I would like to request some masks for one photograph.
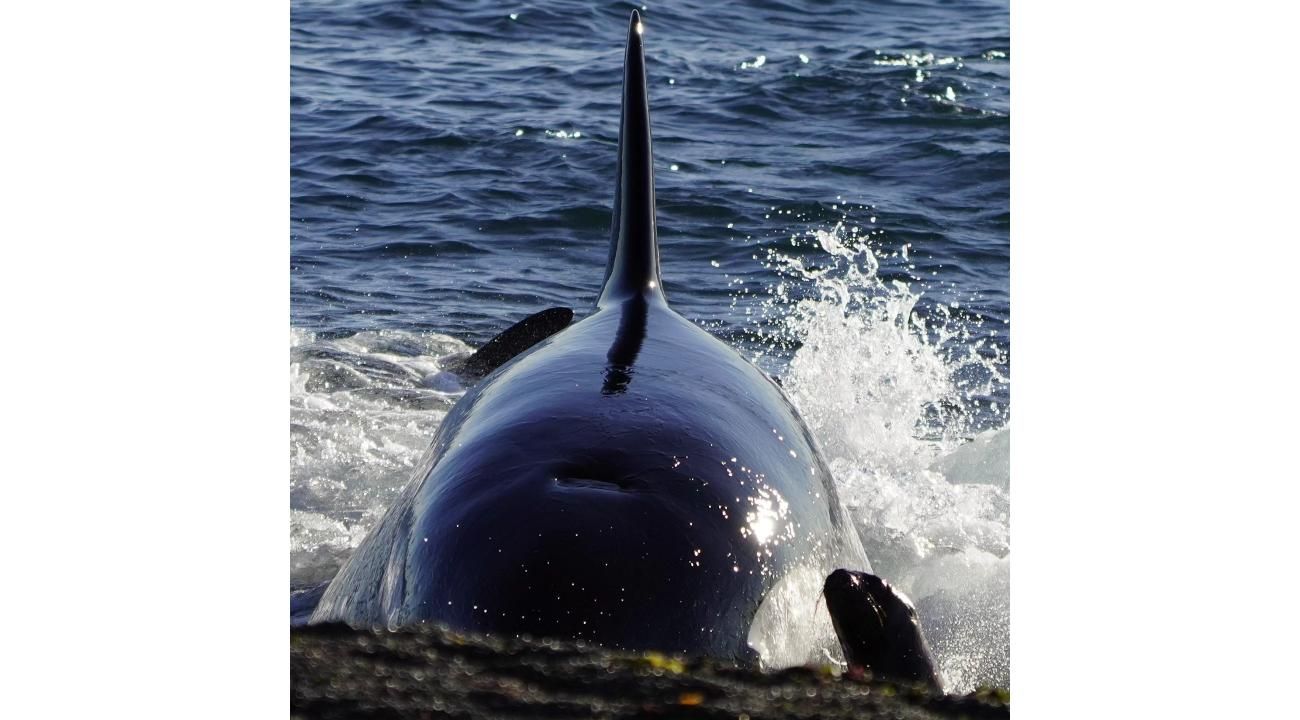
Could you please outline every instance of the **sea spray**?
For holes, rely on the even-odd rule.
[[[820,444],[874,569],[914,599],[949,691],[962,692],[980,684],[1008,684],[1009,560],[1006,406],[987,399],[1005,396],[1005,359],[978,343],[975,327],[940,304],[925,306],[922,293],[906,283],[882,279],[882,252],[839,226],[808,233],[799,254],[772,251],[764,261],[777,274],[752,319],[764,324],[769,353],[788,361],[778,377]],[[463,342],[435,333],[380,329],[339,338],[296,330],[291,334],[291,581],[300,586],[328,580],[398,493],[450,407],[464,393],[441,367],[469,350]],[[749,637],[768,667],[834,660],[838,655],[816,572],[797,572],[764,604]]]
[[[923,294],[906,281],[882,279],[881,261],[894,257],[839,224],[830,229],[816,229],[794,240],[799,252],[769,251],[764,264],[778,274],[753,321],[763,326],[773,354],[793,354],[780,381],[817,440],[836,478],[841,498],[853,519],[875,571],[914,599],[949,691],[966,691],[980,684],[1009,684],[1009,483],[1006,475],[1009,438],[1006,403],[989,399],[1007,396],[1006,357],[977,338],[978,322],[958,318],[941,303],[919,310]],[[823,621],[809,616],[805,632],[821,634]]]
[[[465,354],[468,349],[463,343],[445,335],[391,330],[368,331],[336,338],[293,329],[290,338],[290,536],[291,582],[295,587],[328,581],[409,479],[414,463],[429,445],[437,427],[463,391],[447,384],[439,363]]]

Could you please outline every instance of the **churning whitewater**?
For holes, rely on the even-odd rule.
[[[981,684],[1007,685],[1009,678],[1009,542],[1008,427],[973,433],[977,407],[1006,383],[1004,358],[981,355],[979,343],[964,342],[973,330],[941,313],[924,323],[914,309],[919,297],[908,285],[880,279],[878,250],[840,226],[812,231],[802,241],[816,248],[794,255],[773,252],[764,260],[783,278],[769,289],[753,324],[765,327],[772,355],[789,357],[778,377],[821,446],[874,569],[914,599],[948,689],[959,693]],[[443,417],[464,391],[455,375],[443,369],[472,350],[463,342],[441,334],[381,329],[333,339],[294,329],[291,335],[291,556],[293,585],[301,587],[327,581],[405,484]],[[828,649],[825,659],[838,659],[825,607],[808,603],[824,578],[809,576],[802,588],[789,589],[789,603],[774,597],[760,613],[748,639],[770,667],[813,660],[784,650],[811,632]]]

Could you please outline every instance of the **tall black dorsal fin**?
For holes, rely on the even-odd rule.
[[[625,55],[625,68],[619,141],[618,180],[613,208],[611,249],[604,284],[596,306],[602,307],[638,294],[663,299],[660,274],[656,223],[653,161],[644,55],[642,39],[643,26],[638,12],[632,11]]]

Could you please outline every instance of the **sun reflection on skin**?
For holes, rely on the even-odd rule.
[[[759,508],[756,512],[747,514],[747,521],[756,541],[761,545],[766,544],[773,534],[776,528],[776,517],[773,511],[767,505]]]
[[[793,539],[793,528],[784,522],[788,513],[788,504],[781,494],[767,484],[765,475],[738,463],[736,458],[732,458],[731,462],[749,481],[740,480],[741,485],[754,488],[756,493],[744,498],[754,509],[745,514],[745,525],[741,529],[742,536],[753,539],[760,548],[765,548],[767,556],[771,557],[771,547],[779,543],[781,539]],[[727,471],[730,477],[735,477],[730,467]],[[723,460],[724,467],[729,463]]]

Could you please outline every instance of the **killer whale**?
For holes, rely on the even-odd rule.
[[[480,634],[567,637],[625,650],[655,649],[752,663],[755,653],[746,643],[748,629],[766,595],[794,572],[810,570],[823,578],[841,566],[870,570],[869,562],[840,504],[832,475],[795,408],[772,380],[726,345],[672,310],[662,286],[655,209],[653,159],[641,20],[633,10],[627,38],[610,251],[602,287],[592,314],[576,323],[557,312],[535,332],[508,331],[473,368],[487,377],[467,392],[443,421],[407,486],[322,593],[309,621],[395,628],[433,621]]]

